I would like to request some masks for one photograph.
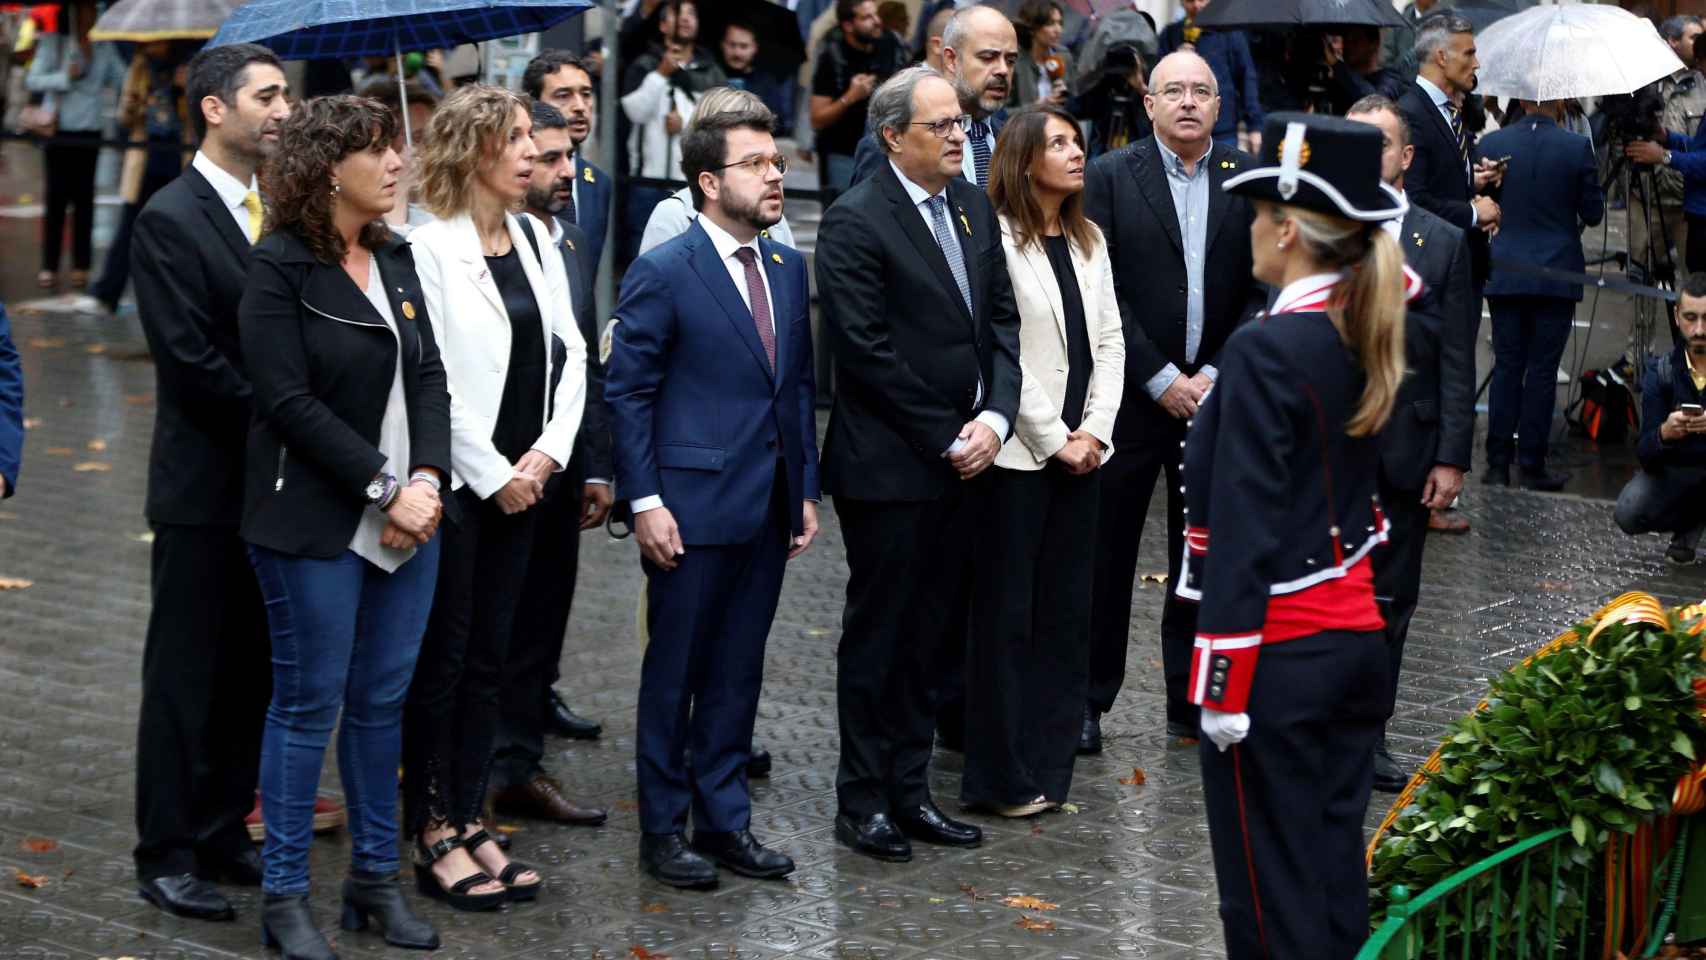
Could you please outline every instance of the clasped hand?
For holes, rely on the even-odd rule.
[[[974,420],[964,424],[957,438],[964,442],[959,451],[949,454],[947,458],[962,480],[972,479],[990,466],[1001,447],[1001,441],[987,424]]]
[[[530,450],[514,464],[512,477],[493,497],[504,514],[516,514],[524,511],[537,503],[542,497],[544,484],[559,465],[550,457],[536,450]]]
[[[1100,467],[1102,462],[1102,454],[1105,448],[1101,441],[1083,430],[1076,430],[1070,433],[1066,445],[1054,454],[1054,458],[1061,461],[1071,474],[1076,475],[1086,474]]]
[[[381,534],[380,541],[383,546],[393,549],[404,549],[428,543],[435,533],[443,513],[442,502],[437,492],[424,483],[412,482],[402,487],[393,503],[385,511],[389,521]]]
[[[1194,417],[1201,403],[1206,397],[1214,382],[1205,373],[1200,373],[1188,376],[1182,373],[1178,374],[1157,401],[1167,412],[1179,419],[1187,419]]]

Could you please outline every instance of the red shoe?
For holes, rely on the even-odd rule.
[[[316,796],[313,823],[313,832],[317,834],[335,830],[345,825],[347,821],[347,811],[342,803],[334,799],[323,796]],[[258,843],[264,840],[265,829],[261,811],[258,791],[254,807],[245,818],[245,825],[252,841]]]

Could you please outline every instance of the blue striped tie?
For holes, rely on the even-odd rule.
[[[970,145],[973,153],[976,184],[980,189],[987,189],[991,152],[988,142],[989,130],[987,123],[982,120],[974,120],[969,131]]]
[[[945,212],[946,199],[939,194],[926,200],[930,208],[935,238],[944,255],[965,302],[968,312],[973,308],[969,287],[969,282],[961,248],[953,241]]]

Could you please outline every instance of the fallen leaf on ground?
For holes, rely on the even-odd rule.
[[[934,897],[929,897],[928,902],[932,904],[940,904],[945,902],[944,898]]]
[[[101,452],[107,450],[107,442],[103,439],[97,438],[89,441],[86,445],[87,449],[94,452]]]
[[[33,586],[33,581],[19,578],[0,577],[0,590],[26,589]]]
[[[1041,823],[1033,823],[1030,830],[1030,834],[1033,836],[1041,836],[1044,832]]]
[[[85,349],[86,353],[93,355],[97,355],[105,353],[108,347],[103,343],[95,343],[88,345]]]
[[[53,456],[69,456],[74,453],[73,449],[69,447],[58,446],[46,448],[44,452],[48,455]]]
[[[1004,905],[1013,908],[1023,910],[1049,911],[1058,909],[1058,904],[1044,901],[1034,896],[1020,895],[1004,897],[1000,902]]]
[[[522,829],[516,825],[499,823],[495,825],[496,832],[508,836],[518,832]]]
[[[1165,573],[1148,573],[1141,576],[1139,581],[1147,583],[1165,584],[1169,576]]]
[[[1074,815],[1080,812],[1080,807],[1076,803],[1066,802],[1061,804],[1060,810],[1069,815]]]
[[[22,869],[14,868],[16,882],[21,887],[27,889],[38,889],[48,882],[46,876],[26,874]]]
[[[636,801],[630,800],[618,800],[614,805],[617,810],[625,812],[632,812],[638,810],[638,805]]]
[[[958,886],[963,893],[975,900],[982,900],[986,899],[973,885],[963,883]]]
[[[41,418],[30,417],[23,420],[22,425],[25,430],[31,430],[36,429],[43,425]]]
[[[1056,929],[1053,920],[1034,918],[1022,915],[1014,924],[1017,928],[1033,931],[1050,931]]]
[[[137,542],[144,543],[153,543],[155,540],[155,534],[151,531],[136,534],[132,539]]]
[[[0,520],[11,521],[18,519],[18,515],[15,513],[7,511],[0,511]]]
[[[57,841],[50,838],[38,837],[27,837],[20,841],[19,845],[22,850],[32,853],[47,853],[57,849],[59,845]]]
[[[635,945],[630,947],[629,952],[633,960],[669,960],[668,954],[654,953],[641,946]]]
[[[1146,776],[1144,772],[1141,768],[1133,767],[1132,774],[1129,778],[1120,778],[1119,783],[1126,785],[1140,786],[1146,784]]]
[[[98,461],[86,461],[75,464],[73,468],[74,472],[110,472],[112,468],[110,464]]]
[[[124,399],[126,403],[135,406],[143,406],[152,404],[155,396],[151,393],[143,393],[137,394],[126,395]]]
[[[643,912],[649,914],[666,913],[669,909],[666,904],[659,902],[649,903],[644,905]]]
[[[62,338],[37,337],[29,339],[28,343],[31,347],[42,349],[53,349],[63,347],[66,341]]]

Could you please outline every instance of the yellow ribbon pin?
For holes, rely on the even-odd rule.
[[[1412,235],[1416,246],[1420,247],[1424,245],[1424,240],[1418,232]]]
[[[774,262],[778,264],[783,264],[783,258],[777,253],[772,253],[771,257]]]
[[[564,242],[568,248],[572,251],[577,250],[572,240],[565,237]]]
[[[586,183],[594,183],[595,181],[594,175],[590,167],[583,167],[583,177]]]
[[[401,305],[401,309],[405,318],[409,320],[414,320],[416,315],[415,310],[411,302],[404,300]]]
[[[972,234],[972,231],[965,213],[962,209],[959,213],[959,218],[961,221],[964,232],[969,238]]]

